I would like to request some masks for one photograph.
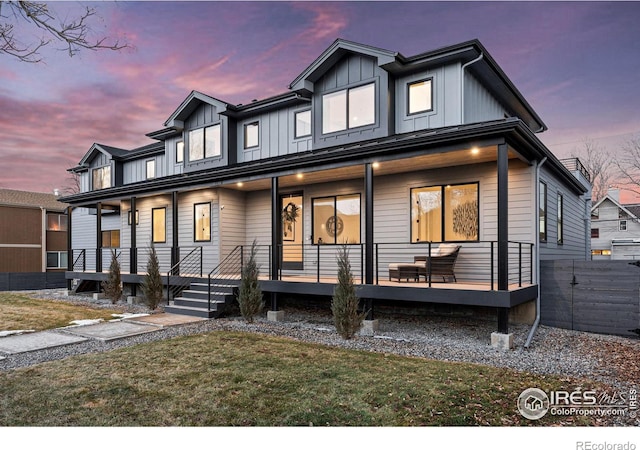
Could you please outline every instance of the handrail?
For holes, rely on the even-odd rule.
[[[211,310],[211,296],[212,276],[215,272],[219,275],[223,269],[231,271],[225,273],[225,279],[241,279],[242,275],[242,269],[244,265],[244,246],[238,245],[216,266],[208,273],[208,310]],[[223,279],[219,276],[213,279]]]
[[[75,272],[75,270],[76,265],[78,261],[82,256],[82,271],[85,272],[86,270],[86,249],[82,249],[77,257],[74,261],[72,265],[72,268]],[[73,248],[72,251],[73,253]]]
[[[189,273],[188,271],[192,269],[196,269],[195,273],[199,273],[200,277],[202,277],[202,271],[203,247],[195,247],[184,257],[178,262],[171,267],[167,273],[167,306],[170,302],[171,292],[174,291],[174,299],[176,293],[183,289],[192,282],[191,281],[197,277],[192,275],[184,277],[180,277],[181,268],[183,273]],[[171,283],[171,274],[179,276],[176,280],[176,283],[172,288]]]

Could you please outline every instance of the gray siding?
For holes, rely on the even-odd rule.
[[[224,166],[229,163],[229,149],[234,152],[235,146],[235,135],[230,142],[229,127],[229,118],[218,114],[216,106],[208,104],[201,104],[191,115],[185,122],[184,136],[185,148],[185,172]],[[189,162],[189,131],[216,124],[221,124],[221,156]]]
[[[464,75],[464,123],[472,123],[502,119],[508,114],[504,107],[496,100],[484,86],[480,84],[477,80],[468,70]]]
[[[165,155],[155,155],[124,163],[123,172],[123,183],[128,184],[146,180],[146,167],[147,161],[154,160],[155,162],[155,178],[163,177],[172,174],[167,172],[167,168],[165,162]]]
[[[246,193],[245,226],[245,246],[250,247],[255,238],[260,249],[257,256],[257,262],[260,267],[261,273],[268,274],[269,266],[269,253],[268,249],[271,244],[271,194],[268,189],[263,191],[254,191]]]
[[[246,226],[246,218],[245,193],[238,191],[227,189],[219,189],[220,201],[220,248],[221,258],[226,257],[236,246],[245,244],[246,240],[245,232]],[[270,228],[270,222],[266,222],[262,224]]]
[[[171,138],[165,141],[164,173],[168,175],[182,174],[184,167],[184,163],[176,163],[176,146],[178,141],[183,141],[183,137],[181,136],[176,138]],[[185,149],[185,159],[186,157],[186,147]]]
[[[192,249],[198,247],[202,247],[204,273],[206,274],[218,264],[221,256],[219,252],[220,244],[219,209],[218,191],[213,189],[206,190],[191,191],[179,194],[178,205],[178,229],[179,245],[181,248],[181,256],[183,257]],[[194,228],[194,205],[198,203],[211,203],[211,242],[196,242]]]

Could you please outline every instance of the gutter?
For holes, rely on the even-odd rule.
[[[537,243],[536,272],[538,281],[537,286],[536,309],[536,317],[524,346],[525,348],[529,347],[540,321],[540,244],[539,240],[540,226],[540,221],[536,219],[536,236],[535,238]],[[539,188],[540,184],[539,180],[540,168],[547,160],[546,156],[535,166],[535,181],[536,185],[534,190],[536,197],[535,201],[536,207],[535,211],[539,211],[540,206],[539,204],[540,198]]]
[[[465,109],[464,98],[464,94],[465,88],[464,79],[465,69],[469,66],[477,62],[478,62],[484,58],[484,53],[480,51],[480,55],[477,58],[462,65],[461,72],[461,89],[460,93],[461,101],[461,105],[460,116],[461,124],[465,124],[464,115]]]

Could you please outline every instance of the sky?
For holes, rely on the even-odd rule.
[[[84,51],[71,58],[54,43],[42,52],[43,62],[32,65],[0,53],[0,188],[45,192],[70,187],[68,168],[76,165],[95,142],[130,150],[153,142],[144,134],[164,128],[163,124],[193,89],[235,105],[287,92],[288,85],[338,37],[390,50],[409,56],[478,38],[549,128],[538,136],[558,158],[571,157],[587,138],[615,155],[624,142],[640,133],[640,2],[371,2],[367,1],[345,2],[153,2],[92,2],[48,2],[53,14],[67,18],[81,13],[85,5],[95,8],[98,14],[91,23],[96,37],[105,36],[129,43],[129,48],[119,51]],[[23,25],[16,30],[25,41],[38,32]]]

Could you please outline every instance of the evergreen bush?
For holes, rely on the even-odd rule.
[[[158,258],[155,248],[152,246],[149,253],[149,257],[147,265],[147,271],[142,285],[142,289],[147,306],[152,310],[156,309],[162,300],[163,296],[163,287]]]
[[[350,339],[360,330],[363,321],[365,317],[365,313],[358,313],[359,300],[357,295],[350,264],[348,247],[344,244],[338,250],[337,260],[338,268],[338,283],[334,290],[331,306],[336,329],[343,339]]]
[[[107,279],[101,283],[103,289],[106,296],[111,300],[112,304],[116,304],[120,299],[123,292],[121,280],[121,271],[119,263],[116,256],[115,250],[111,248],[111,261]]]
[[[259,273],[259,268],[256,262],[257,244],[256,240],[254,240],[251,247],[249,258],[242,268],[242,278],[237,298],[240,308],[241,315],[248,323],[252,323],[256,315],[260,313],[264,306],[263,295],[258,281]]]

